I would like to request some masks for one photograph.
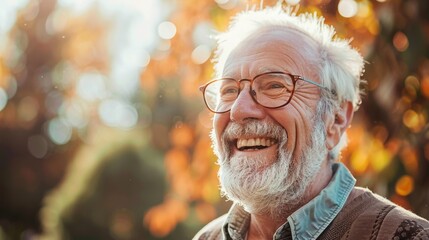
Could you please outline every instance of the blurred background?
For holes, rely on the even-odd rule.
[[[212,37],[216,32],[225,30],[232,15],[251,6],[273,6],[279,1],[223,0],[0,0],[0,239],[190,239],[205,223],[226,212],[230,204],[219,196],[215,159],[210,147],[209,135],[212,115],[205,109],[198,87],[213,76],[211,59],[215,45]],[[359,49],[367,61],[364,75],[366,95],[349,131],[350,142],[341,159],[357,177],[358,183],[429,219],[429,2],[425,0],[288,0],[279,3],[285,5],[299,5],[299,12],[310,11],[325,16],[327,23],[336,27],[339,37],[352,38],[352,45]]]

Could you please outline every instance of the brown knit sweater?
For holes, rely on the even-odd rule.
[[[348,203],[342,210],[330,225],[322,234],[318,239],[348,239],[352,240],[365,239],[392,239],[396,240],[409,239],[429,239],[429,222],[426,220],[394,204],[386,199],[367,190],[365,192]]]
[[[327,228],[317,239],[325,240],[340,239],[354,240],[379,239],[405,240],[406,239],[425,239],[429,240],[429,221],[418,216],[398,206],[384,198],[375,194],[368,190],[360,188],[355,188],[343,208]],[[203,240],[219,240],[223,239],[222,229],[223,223],[226,218],[222,216],[211,223],[204,228],[196,235],[194,239]]]

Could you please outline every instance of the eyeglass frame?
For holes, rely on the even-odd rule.
[[[250,89],[249,91],[252,98],[256,103],[266,108],[271,109],[275,109],[283,107],[287,105],[291,100],[295,92],[295,88],[297,80],[301,80],[319,87],[330,92],[331,94],[336,95],[335,91],[328,88],[319,83],[313,81],[305,78],[299,75],[295,75],[290,73],[279,71],[270,71],[259,74],[255,76],[251,79],[244,78],[244,79],[237,80],[233,78],[220,78],[214,79],[199,87],[199,90],[202,92],[205,105],[211,112],[220,114],[225,113],[231,111],[232,107],[225,111],[213,111],[209,106],[206,99],[205,95],[206,91],[205,91],[208,86],[214,82],[222,80],[232,80],[237,82],[238,88],[237,98],[233,101],[235,102],[241,92],[240,84],[242,81],[246,81],[250,82]],[[261,76],[270,74],[281,74],[288,75],[292,79],[293,85],[292,91],[288,100],[283,104],[279,106],[275,107],[270,107],[262,105],[255,97],[256,93],[252,88],[254,80]]]

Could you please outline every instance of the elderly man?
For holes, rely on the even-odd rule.
[[[234,203],[229,213],[211,222],[198,233],[194,239],[410,239],[429,239],[429,222],[377,195],[367,189],[355,187],[355,179],[342,163],[335,162],[345,141],[345,133],[360,102],[360,79],[363,69],[363,60],[360,54],[350,46],[348,41],[334,38],[335,29],[324,24],[322,19],[314,15],[305,14],[296,16],[289,11],[278,8],[270,8],[258,11],[247,11],[237,16],[227,32],[219,36],[216,67],[217,78],[201,87],[208,110],[215,112],[212,136],[213,145],[220,166],[219,175],[222,192]]]

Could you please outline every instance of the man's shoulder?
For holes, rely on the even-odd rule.
[[[376,237],[383,239],[429,239],[429,221],[417,215],[410,211],[403,208],[383,197],[368,190],[364,189],[363,193],[349,204],[350,208],[345,206],[344,210],[347,214],[355,212],[355,219],[352,220],[349,233],[351,236],[358,234],[357,236],[362,236],[362,229],[368,229],[366,234],[368,235],[369,239]],[[421,238],[416,238],[418,236]]]
[[[222,228],[227,216],[226,214],[222,216],[215,219],[209,223],[204,227],[194,236],[193,240],[213,240],[222,239]]]
[[[383,209],[385,213],[381,210],[378,211],[379,215],[376,216],[379,218],[380,225],[379,232],[380,235],[390,236],[393,234],[392,239],[429,239],[429,221],[421,217],[409,210],[404,209],[403,207],[399,206],[380,196],[373,194],[383,202],[385,210]]]
[[[372,200],[370,201],[370,205],[366,207],[366,211],[362,212],[362,217],[368,215],[374,217],[379,220],[383,220],[384,223],[388,223],[408,220],[417,222],[429,228],[429,221],[417,215],[411,211],[407,210],[400,206],[392,202],[386,198],[370,191],[366,189],[366,192]]]

